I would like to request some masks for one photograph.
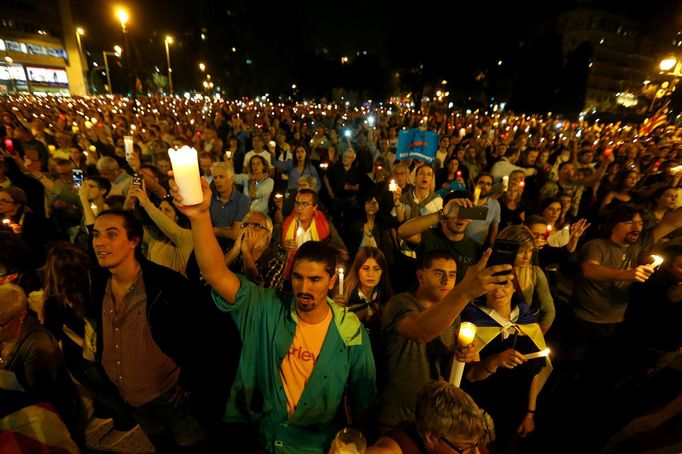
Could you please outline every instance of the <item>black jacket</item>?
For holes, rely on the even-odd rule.
[[[218,311],[203,294],[193,292],[189,281],[182,275],[168,268],[158,265],[143,258],[138,258],[142,271],[147,300],[146,310],[148,323],[154,340],[161,350],[181,368],[179,383],[184,389],[190,390],[196,387],[204,365],[202,359],[204,351],[211,345],[209,337],[212,330],[206,329],[212,313]],[[88,314],[97,323],[97,361],[101,360],[103,344],[102,317],[102,306],[107,284],[111,276],[107,269],[97,268],[93,273],[91,288],[94,314]]]

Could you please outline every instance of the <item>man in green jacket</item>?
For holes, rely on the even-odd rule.
[[[272,453],[322,453],[327,451],[336,431],[347,423],[340,420],[345,397],[355,424],[372,405],[376,395],[375,366],[367,333],[355,315],[336,305],[326,294],[336,285],[336,258],[334,250],[314,241],[305,242],[297,251],[291,271],[292,296],[270,289],[260,288],[242,276],[232,273],[225,265],[223,254],[213,233],[209,212],[211,193],[207,182],[202,178],[203,203],[185,207],[174,182],[170,182],[176,205],[191,221],[196,257],[203,276],[213,289],[213,297],[217,308],[231,314],[239,330],[243,344],[239,367],[223,420],[227,422],[248,422],[257,428],[260,445]]]

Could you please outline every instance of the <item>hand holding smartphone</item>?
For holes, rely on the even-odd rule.
[[[516,260],[516,258],[520,245],[518,242],[514,241],[497,239],[495,242],[492,253],[487,264],[488,267],[507,264],[513,266]],[[510,274],[513,271],[509,270],[510,271],[501,272],[493,274],[493,276],[497,276]]]
[[[81,188],[84,180],[84,175],[83,170],[79,169],[72,169],[72,174],[73,186],[76,188]]]

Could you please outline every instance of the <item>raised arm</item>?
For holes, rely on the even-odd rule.
[[[419,244],[421,241],[421,233],[439,222],[440,218],[440,212],[436,212],[414,218],[400,225],[398,229],[398,239],[404,239],[410,243]],[[472,207],[473,203],[468,199],[451,199],[443,209],[443,215],[447,218],[456,218],[458,213],[459,206],[468,207]]]
[[[212,288],[226,301],[231,304],[235,302],[237,293],[241,284],[236,275],[229,270],[225,264],[223,253],[213,232],[209,210],[212,194],[206,179],[202,177],[201,182],[203,194],[203,202],[197,205],[187,206],[182,204],[182,196],[178,193],[178,188],[172,178],[169,182],[176,207],[190,219],[195,253],[201,273]]]
[[[501,285],[505,285],[509,279],[513,278],[512,274],[493,276],[494,273],[511,270],[511,265],[499,265],[486,268],[487,261],[492,251],[488,249],[476,265],[469,267],[463,280],[458,284],[437,304],[433,305],[421,313],[409,315],[402,320],[397,327],[397,333],[412,340],[425,344],[439,336],[447,329],[470,301]]]
[[[653,239],[654,243],[658,243],[660,240],[673,231],[681,227],[682,227],[682,207],[679,207],[664,217],[653,229]]]

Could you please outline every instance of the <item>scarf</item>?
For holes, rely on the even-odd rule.
[[[490,308],[482,308],[474,304],[468,304],[462,313],[462,319],[476,325],[477,329],[474,343],[479,352],[500,334],[504,340],[511,334],[522,333],[529,337],[538,350],[543,350],[547,347],[540,327],[527,304],[520,302],[510,315],[510,319],[506,319]],[[540,390],[544,385],[553,369],[549,357],[546,357],[546,365],[540,372]]]
[[[400,201],[408,207],[405,213],[406,220],[421,216],[422,214],[422,209],[429,203],[440,196],[434,192],[430,192],[424,199],[417,203],[415,200],[414,188],[413,188],[406,193],[402,194]]]
[[[329,224],[323,213],[318,210],[314,213],[312,221],[311,220],[310,230],[313,241],[321,241],[327,238],[331,232]],[[295,240],[298,234],[300,223],[293,212],[284,222],[282,228],[282,242],[289,240]],[[285,278],[288,279],[290,275],[291,269],[296,251],[288,251],[287,254],[285,272]]]

